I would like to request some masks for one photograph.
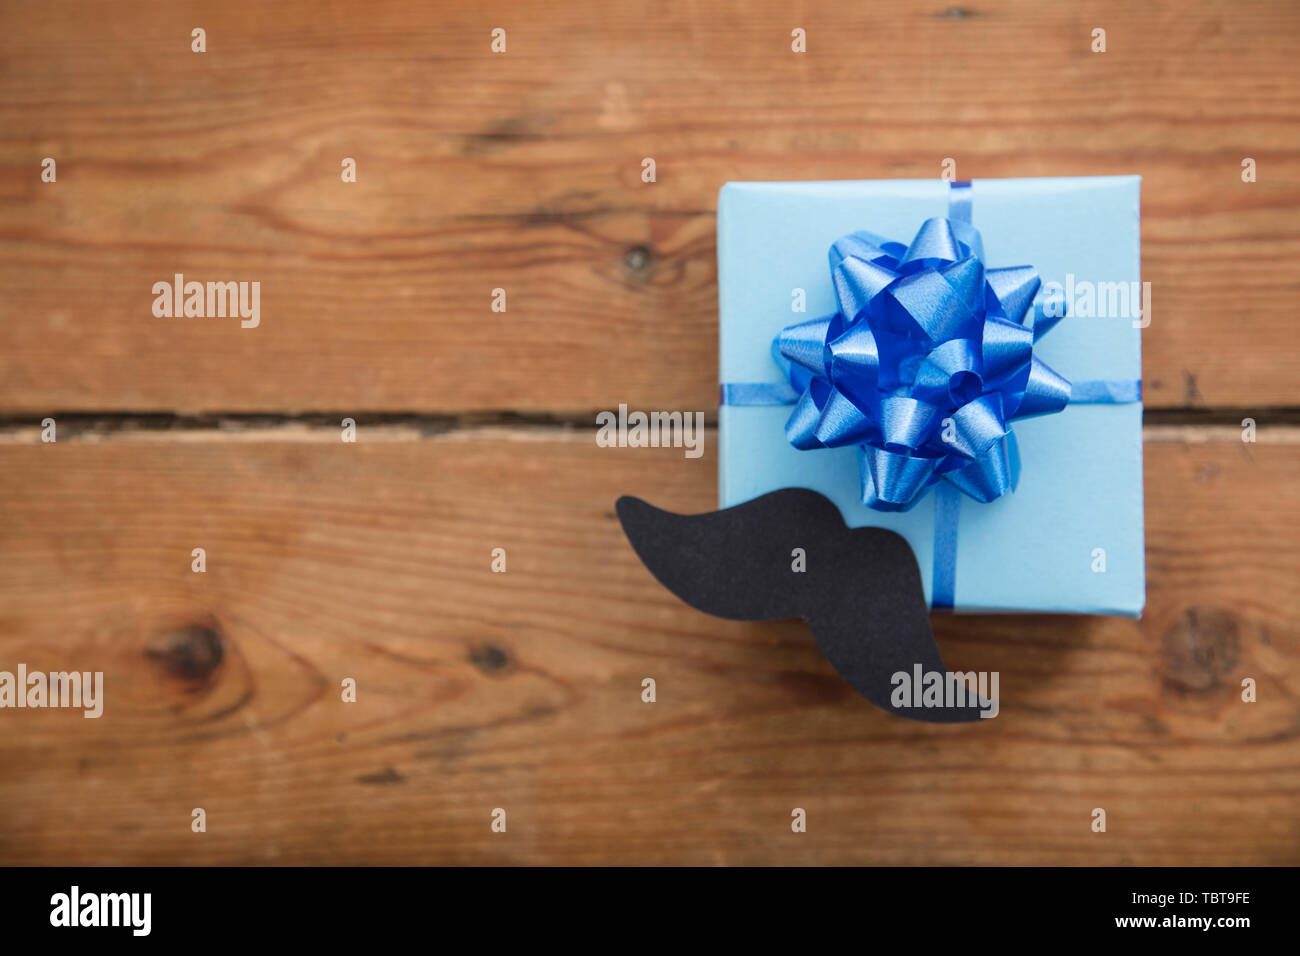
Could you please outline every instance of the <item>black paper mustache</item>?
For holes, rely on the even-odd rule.
[[[917,562],[904,538],[883,528],[847,528],[836,506],[816,491],[792,488],[775,491],[735,507],[697,515],[680,515],[657,508],[640,499],[624,495],[616,503],[617,515],[635,552],[660,583],[693,607],[722,618],[753,621],[802,617],[807,621],[821,650],[840,675],[865,699],[890,713],[930,722],[961,722],[979,719],[980,705],[973,692],[963,707],[950,703],[932,706],[893,705],[894,674],[947,673],[934,639]],[[806,571],[792,570],[795,548],[805,552]]]

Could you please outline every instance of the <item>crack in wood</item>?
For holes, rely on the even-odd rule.
[[[486,410],[435,412],[404,411],[228,412],[117,411],[63,411],[0,415],[0,441],[14,441],[39,431],[41,420],[48,417],[56,420],[59,440],[93,440],[140,433],[163,437],[168,433],[214,432],[235,437],[242,434],[283,430],[326,430],[336,435],[346,417],[354,420],[359,429],[384,428],[405,431],[420,437],[435,437],[459,431],[502,429],[594,429],[597,409],[573,411]],[[1145,408],[1143,428],[1230,428],[1239,433],[1245,418],[1253,419],[1260,431],[1300,428],[1300,407]],[[705,411],[706,427],[717,428],[716,410]]]

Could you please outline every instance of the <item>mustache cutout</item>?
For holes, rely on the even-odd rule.
[[[980,718],[980,702],[972,692],[969,706],[916,706],[909,691],[904,705],[894,705],[895,674],[948,673],[935,643],[917,561],[905,538],[881,528],[847,528],[837,507],[820,493],[789,487],[730,508],[697,515],[681,515],[659,509],[638,498],[624,495],[616,503],[616,513],[636,554],[661,584],[695,609],[732,620],[761,621],[800,617],[806,619],[822,652],[837,671],[861,696],[887,712],[927,722],[964,722]],[[795,549],[804,549],[806,570],[793,570]]]

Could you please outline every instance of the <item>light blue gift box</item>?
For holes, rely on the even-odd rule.
[[[1072,404],[1056,414],[1012,422],[1022,464],[1017,488],[990,503],[961,499],[955,550],[954,611],[1060,612],[1140,616],[1145,600],[1141,403],[1113,404]],[[786,382],[770,351],[772,341],[784,327],[838,310],[827,257],[834,240],[861,229],[907,244],[927,218],[949,216],[950,185],[940,180],[728,183],[720,191],[718,213],[721,384]],[[1136,383],[1140,378],[1140,332],[1135,302],[1125,315],[1089,318],[1078,313],[1079,291],[1105,283],[1140,288],[1139,176],[1105,177],[974,180],[969,191],[971,221],[982,237],[987,267],[1032,265],[1044,281],[1067,289],[1068,314],[1034,346],[1034,354],[1072,382]],[[931,492],[908,513],[881,513],[868,508],[861,501],[858,457],[853,447],[799,451],[787,442],[784,427],[792,405],[723,405],[719,409],[719,507],[732,506],[785,486],[815,489],[836,503],[849,526],[879,526],[900,533],[915,551],[929,602],[933,598],[937,493]],[[806,313],[794,312],[798,289],[805,290]]]

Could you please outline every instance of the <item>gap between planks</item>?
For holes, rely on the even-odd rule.
[[[385,413],[236,414],[116,413],[55,413],[47,416],[11,416],[0,418],[0,445],[39,444],[42,417],[54,418],[59,442],[195,443],[240,442],[325,443],[340,441],[343,418],[356,420],[358,442],[374,443],[499,441],[588,443],[594,441],[596,411],[566,414],[539,414],[478,412],[459,414]],[[1197,444],[1241,442],[1241,418],[1254,418],[1257,424],[1256,441],[1261,444],[1300,445],[1300,409],[1174,410],[1146,410],[1143,429],[1144,441]],[[716,415],[708,412],[706,432],[716,436]]]

